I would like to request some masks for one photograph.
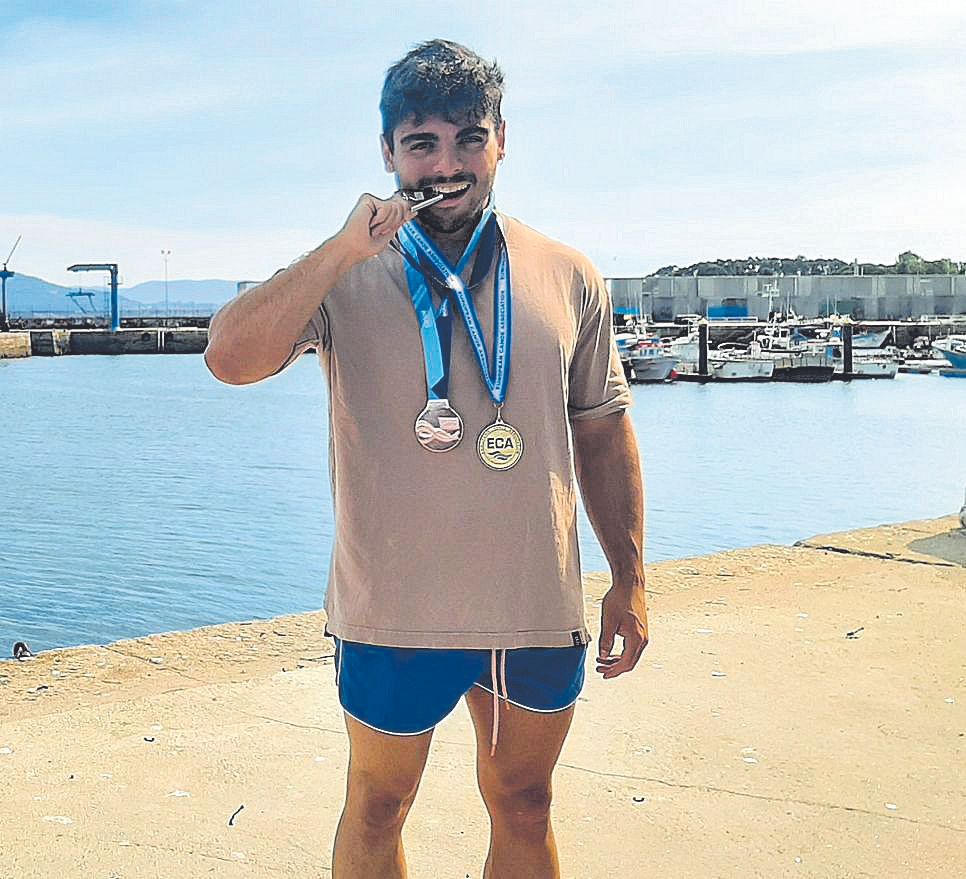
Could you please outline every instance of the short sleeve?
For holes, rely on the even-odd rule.
[[[327,348],[329,344],[328,327],[328,320],[324,304],[320,304],[305,326],[294,344],[290,353],[276,371],[275,375],[283,371],[300,356],[307,351],[312,349]],[[287,269],[283,268],[274,273],[273,278]],[[307,254],[303,254],[302,259]]]
[[[576,345],[569,369],[568,415],[571,420],[579,420],[601,418],[624,410],[632,404],[631,396],[614,338],[611,301],[603,279],[596,270],[590,268],[585,278]]]
[[[327,321],[323,304],[314,313],[293,346],[292,350],[274,374],[278,374],[283,371],[304,353],[312,349],[324,348],[328,346]]]

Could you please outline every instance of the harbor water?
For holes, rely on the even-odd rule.
[[[7,657],[14,640],[27,640],[35,651],[316,609],[322,605],[333,532],[326,459],[325,387],[315,357],[305,356],[282,375],[256,386],[233,389],[211,378],[200,356],[128,356],[0,360],[0,656]],[[813,534],[953,513],[962,505],[966,469],[954,449],[966,432],[966,382],[911,374],[892,381],[794,385],[635,385],[633,417],[646,467],[649,561],[679,558],[765,542],[786,544]],[[581,512],[581,547],[584,571],[606,570],[604,556]]]

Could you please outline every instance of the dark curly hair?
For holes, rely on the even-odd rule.
[[[457,124],[474,124],[489,116],[497,127],[501,121],[501,102],[503,94],[503,73],[495,61],[489,63],[466,47],[450,41],[437,39],[418,45],[387,71],[380,102],[383,134],[389,147],[393,150],[393,131],[402,121],[413,118],[417,125],[430,116],[437,116]]]

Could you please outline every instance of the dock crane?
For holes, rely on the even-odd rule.
[[[69,266],[67,270],[72,272],[85,271],[109,271],[111,280],[111,332],[117,332],[120,328],[120,321],[118,297],[118,264],[114,263],[103,263],[101,264],[77,264]]]
[[[6,283],[7,279],[15,275],[14,271],[9,271],[7,266],[22,238],[21,234],[17,239],[3,264],[3,268],[0,271],[0,288],[2,288],[2,294],[0,294],[0,332],[8,330],[9,326],[7,314],[6,295]]]

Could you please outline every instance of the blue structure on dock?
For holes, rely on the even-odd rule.
[[[120,321],[118,295],[118,264],[112,263],[105,263],[103,264],[76,264],[68,267],[67,271],[109,271],[111,280],[111,332],[117,332],[120,328]]]
[[[9,328],[6,295],[6,284],[7,280],[15,275],[15,272],[8,270],[7,266],[21,240],[22,236],[18,236],[7,258],[3,263],[2,269],[0,269],[0,286],[2,286],[2,293],[0,293],[0,332],[5,331]]]

